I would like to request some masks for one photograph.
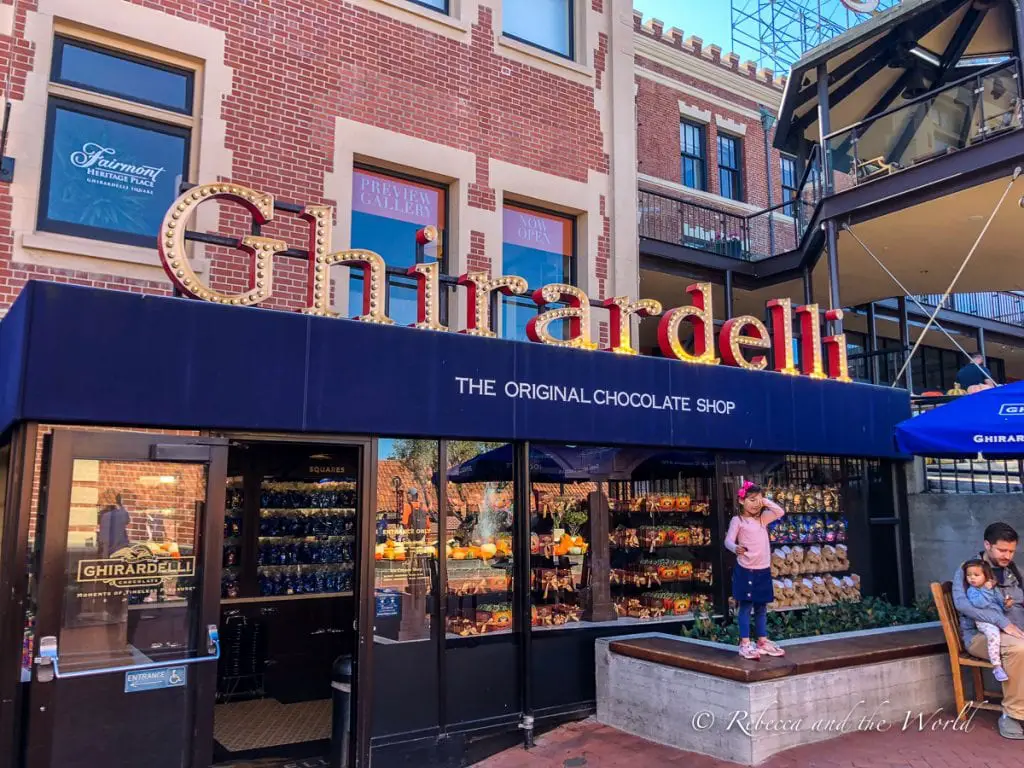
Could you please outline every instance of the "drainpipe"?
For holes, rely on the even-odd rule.
[[[772,210],[773,202],[773,190],[772,167],[769,138],[769,134],[777,119],[766,107],[760,106],[760,118],[763,129],[763,138],[766,169],[767,191],[767,207],[769,211],[768,219],[769,233],[769,256],[775,256],[774,214]]]

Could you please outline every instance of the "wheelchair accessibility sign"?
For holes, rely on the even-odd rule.
[[[128,671],[125,675],[125,693],[129,693],[180,687],[185,686],[187,681],[187,666],[177,666],[153,670]]]

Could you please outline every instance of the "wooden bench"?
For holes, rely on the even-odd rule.
[[[993,665],[988,661],[976,658],[967,653],[960,633],[959,616],[953,604],[951,581],[942,583],[931,583],[931,592],[939,615],[949,654],[955,700],[958,712],[964,711],[965,707],[1001,711],[1001,705],[990,703],[990,699],[1001,699],[1001,692],[985,690],[982,669],[992,669]],[[972,691],[974,699],[967,701],[965,693],[962,673],[966,667],[972,671]]]
[[[940,653],[947,649],[941,628],[933,627],[821,641],[786,647],[787,655],[783,657],[764,657],[754,664],[739,657],[735,650],[692,644],[681,644],[674,639],[655,637],[614,641],[609,645],[612,653],[745,683],[759,682],[814,672],[820,672],[867,664],[884,662]]]

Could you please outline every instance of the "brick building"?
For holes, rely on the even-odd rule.
[[[0,189],[0,302],[7,307],[27,280],[35,278],[158,294],[171,292],[150,237],[155,216],[175,195],[177,177],[186,182],[229,180],[273,194],[279,201],[335,206],[334,248],[371,247],[396,266],[416,258],[404,225],[434,224],[443,232],[437,255],[450,275],[483,268],[499,274],[517,247],[515,217],[552,236],[547,281],[575,282],[596,297],[632,288],[635,249],[631,21],[622,1],[565,2],[562,9],[526,19],[529,3],[504,11],[500,0],[360,0],[317,6],[283,0],[232,2],[22,0],[0,4],[3,51],[11,58],[9,155],[18,161],[12,182]],[[194,268],[215,288],[232,291],[246,281],[248,256],[216,246],[195,246]],[[305,304],[306,267],[300,260],[275,263],[273,307],[299,308]],[[238,209],[212,204],[197,214],[198,228],[225,234],[244,234],[249,220]],[[263,232],[299,244],[306,236],[297,217],[280,215]],[[359,291],[359,280],[335,277],[335,300],[343,310],[350,284]],[[417,212],[407,207],[412,197],[426,202]]]

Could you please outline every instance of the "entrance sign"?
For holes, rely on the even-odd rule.
[[[794,368],[792,354],[792,306],[788,299],[769,302],[774,338],[762,321],[750,315],[728,320],[717,338],[721,357],[716,356],[711,284],[701,282],[687,287],[693,304],[670,309],[663,314],[657,335],[662,356],[692,364],[715,365],[721,362],[747,370],[769,369],[767,356],[755,353],[749,360],[747,350],[774,350],[772,370],[783,374],[850,382],[844,333],[821,339],[819,305],[810,304],[794,308],[802,327],[801,370]],[[266,302],[273,294],[274,257],[290,248],[285,241],[250,234],[238,239],[237,247],[251,254],[249,290],[229,295],[206,285],[192,269],[185,249],[187,222],[194,211],[206,200],[221,199],[237,202],[249,211],[255,225],[267,224],[275,217],[273,195],[232,183],[201,184],[182,194],[166,213],[157,243],[161,262],[170,279],[182,293],[201,300],[236,306],[255,306]],[[364,282],[362,312],[354,320],[381,325],[394,324],[386,313],[386,265],[380,254],[360,249],[333,251],[331,244],[333,210],[329,205],[306,206],[300,216],[309,226],[306,315],[338,317],[329,307],[330,291],[329,267],[337,263],[362,270]],[[562,305],[537,314],[528,324],[527,335],[533,343],[595,351],[599,345],[590,339],[591,301],[578,287],[552,283],[535,289],[530,296],[540,309],[552,304]],[[490,338],[496,335],[491,329],[490,307],[493,294],[525,295],[530,287],[520,276],[493,276],[483,272],[470,272],[457,278],[468,294],[465,334]],[[602,302],[611,314],[611,344],[604,350],[636,355],[632,340],[631,317],[662,315],[661,302],[619,296]],[[416,279],[417,320],[412,327],[444,331],[438,320],[440,295],[436,270],[414,264],[407,273]],[[679,334],[683,321],[693,325],[693,351],[686,350]],[[550,332],[552,322],[567,321],[566,339]],[[829,310],[827,320],[842,321],[842,310]],[[828,366],[826,375],[821,349],[824,344]]]
[[[162,669],[131,671],[125,673],[124,693],[132,693],[171,688],[184,687],[187,682],[187,666],[175,666]]]

